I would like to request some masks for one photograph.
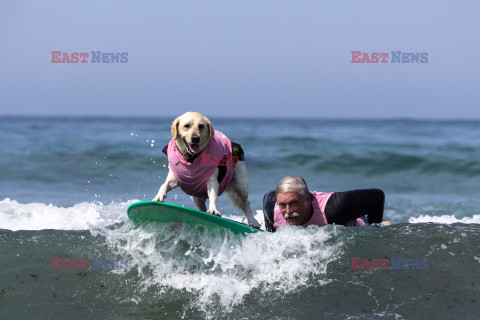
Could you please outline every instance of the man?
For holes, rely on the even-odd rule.
[[[383,216],[385,196],[382,190],[374,189],[355,190],[343,192],[332,192],[328,193],[312,191],[309,191],[305,180],[299,176],[287,176],[279,181],[275,190],[268,193],[264,196],[263,205],[266,230],[273,232],[280,227],[288,225],[299,225],[305,227],[312,225],[322,226],[333,223],[348,226],[360,226],[365,225],[364,219],[359,218],[366,214],[368,224],[374,224],[391,225],[390,221],[382,221]]]

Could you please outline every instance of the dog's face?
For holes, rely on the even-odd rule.
[[[204,116],[197,112],[187,112],[174,120],[171,131],[176,143],[178,149],[183,153],[187,153],[193,155],[200,153],[206,146],[210,138],[214,136],[214,130],[209,120]]]

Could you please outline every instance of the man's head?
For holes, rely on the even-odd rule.
[[[309,221],[312,215],[312,205],[311,207],[312,196],[309,192],[305,180],[299,176],[287,176],[279,181],[275,190],[276,201],[279,207],[281,213],[289,225],[301,225]]]

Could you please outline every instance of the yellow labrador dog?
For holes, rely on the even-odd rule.
[[[244,212],[250,226],[259,228],[260,224],[254,219],[248,198],[248,186],[247,173],[243,155],[239,157],[232,154],[232,143],[223,133],[214,130],[210,121],[204,116],[196,112],[188,112],[173,120],[171,131],[173,138],[164,150],[168,157],[169,163],[169,170],[166,180],[159,190],[153,201],[163,202],[168,192],[179,186],[186,193],[190,196],[199,210],[220,216],[217,205],[219,196],[225,191],[231,203]],[[209,201],[209,207],[207,211],[206,202],[207,197]]]

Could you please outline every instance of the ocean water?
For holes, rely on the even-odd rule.
[[[167,175],[167,158],[161,151],[170,138],[171,118],[116,118],[0,117],[0,258],[0,319],[36,318],[158,319],[476,319],[480,317],[480,205],[480,121],[218,119],[211,117],[214,127],[242,146],[246,154],[251,204],[258,221],[262,223],[261,203],[264,193],[274,188],[279,179],[287,175],[302,175],[313,191],[340,191],[361,188],[381,188],[386,193],[385,218],[395,224],[387,228],[345,228],[341,226],[284,228],[273,234],[264,232],[244,236],[192,227],[158,224],[136,227],[127,218],[126,209],[132,202],[152,199]],[[231,206],[225,196],[220,196],[219,207],[224,216],[243,222],[242,214]],[[189,197],[177,189],[168,193],[167,202],[194,207]],[[66,269],[53,269],[52,259],[64,259],[59,264]],[[74,265],[81,259],[89,259],[85,269]],[[384,258],[384,268],[368,268]],[[360,262],[361,269],[353,269],[353,260]]]

